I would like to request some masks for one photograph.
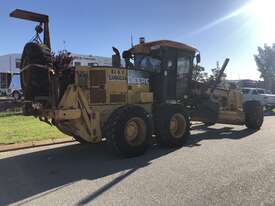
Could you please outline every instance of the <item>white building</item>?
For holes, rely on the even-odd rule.
[[[16,53],[12,54],[9,54],[1,56],[0,57],[0,90],[4,90],[8,88],[11,80],[11,76],[14,74],[19,74],[20,72],[19,67],[20,69],[21,55],[22,54]],[[108,57],[102,57],[90,55],[72,54],[73,58],[73,63],[72,61],[73,66],[111,66],[112,64],[112,59]]]
[[[10,83],[12,74],[17,73],[19,73],[20,61],[21,56],[22,55],[14,53],[16,54],[11,54],[0,56],[0,90],[2,90],[8,88]]]
[[[72,53],[73,60],[72,64],[74,65],[72,66],[111,66],[112,64],[112,58],[106,57],[102,57],[98,56],[88,55],[76,54]]]

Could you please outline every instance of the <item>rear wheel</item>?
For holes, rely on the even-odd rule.
[[[156,136],[157,143],[162,146],[169,147],[177,147],[182,145],[189,135],[190,133],[190,121],[188,115],[185,113],[183,108],[179,105],[166,105],[168,104],[161,106],[157,111],[155,116]]]
[[[257,101],[249,101],[244,103],[245,121],[245,125],[250,129],[260,129],[263,123],[264,116],[263,112],[263,108],[261,104]]]
[[[152,122],[151,117],[142,107],[136,106],[127,106],[118,109],[113,112],[105,124],[103,131],[104,136],[111,147],[114,150],[118,153],[124,156],[129,157],[137,156],[143,154],[147,149],[151,142],[152,132]]]
[[[73,138],[78,142],[82,144],[89,144],[91,143],[85,140],[79,136],[75,136],[74,134]]]

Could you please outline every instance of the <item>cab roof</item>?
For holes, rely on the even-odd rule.
[[[152,47],[158,47],[156,46],[166,47],[170,47],[182,50],[184,50],[195,53],[199,51],[197,49],[190,46],[186,44],[169,40],[157,40],[159,41],[154,41],[143,43],[138,44],[133,47],[128,51],[130,51],[134,53],[141,53],[150,51]]]

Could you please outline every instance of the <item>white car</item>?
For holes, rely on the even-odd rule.
[[[264,89],[260,88],[242,88],[243,98],[243,102],[254,100],[259,101],[266,109],[271,110],[274,108],[275,108],[275,95],[273,94],[268,94]]]
[[[14,74],[13,76],[12,74],[11,82],[9,87],[7,91],[8,96],[12,96],[15,100],[17,100],[21,99],[23,93],[22,92],[20,80],[20,75],[18,74]]]

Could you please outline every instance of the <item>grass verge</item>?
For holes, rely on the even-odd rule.
[[[40,121],[32,116],[24,116],[18,113],[0,113],[0,144],[7,144],[27,142],[32,141],[50,139],[63,138],[67,136],[59,131],[56,127],[52,126]]]

